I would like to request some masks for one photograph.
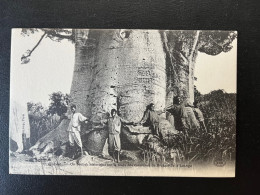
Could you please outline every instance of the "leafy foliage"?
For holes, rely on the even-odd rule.
[[[36,33],[34,32],[39,32],[39,29],[35,28],[22,28],[21,35],[26,36],[31,36],[29,35]]]
[[[203,95],[197,92],[197,100],[199,103],[199,107],[203,113],[207,129],[207,132],[201,129],[200,130],[194,129],[189,129],[188,135],[181,132],[178,134],[170,135],[167,139],[163,140],[163,145],[166,146],[166,151],[170,152],[172,149],[179,152],[178,156],[182,159],[180,160],[188,163],[199,162],[197,163],[211,162],[215,160],[231,161],[235,159],[236,139],[236,94],[230,94],[226,93],[222,90],[217,90],[207,94]],[[160,154],[163,152],[158,152],[158,148],[159,149],[163,150],[162,146],[158,146],[158,141],[157,145],[153,142],[153,152]],[[151,151],[146,149],[146,153],[147,152]]]
[[[54,28],[56,29],[46,28],[23,28],[21,32],[22,35],[25,36],[30,36],[32,34],[40,32],[45,33],[46,33],[46,37],[51,39],[51,40],[59,42],[64,39],[67,39],[73,42],[74,42],[74,31],[71,29],[60,29]]]
[[[55,92],[50,95],[50,98],[51,102],[49,108],[45,108],[41,103],[28,102],[27,105],[29,116],[29,121],[30,125],[31,133],[30,141],[33,146],[37,141],[39,139],[57,127],[60,123],[65,112],[66,113],[67,112],[67,108],[69,101],[69,96],[68,94],[64,94],[61,92]]]
[[[205,95],[200,95],[196,98],[199,103],[199,107],[204,115],[205,121],[208,131],[207,133],[201,130],[199,131],[190,132],[189,136],[182,134],[176,136],[173,143],[173,147],[177,148],[182,152],[185,157],[187,161],[209,161],[220,158],[226,160],[234,160],[235,156],[236,140],[236,94],[230,94],[226,93],[222,90],[217,90]]]
[[[233,40],[237,38],[237,31],[200,31],[199,35],[198,50],[205,53],[209,55],[217,55],[222,52],[227,52],[232,49],[232,45]],[[62,40],[66,39],[75,44],[75,30],[71,29],[43,28],[23,28],[21,32],[22,36],[28,36],[32,34],[42,32],[43,36],[32,50],[27,50],[26,55],[23,55],[21,60],[24,65],[30,61],[29,57],[30,57],[32,53],[42,40],[43,37],[45,37],[57,42],[61,42]],[[184,49],[185,45],[184,42],[190,42],[185,47],[192,46],[194,37],[192,31],[161,31],[162,35],[165,32],[168,38],[168,43],[170,48],[174,48],[178,51],[189,51],[189,49]]]
[[[70,101],[70,96],[68,94],[64,94],[61,92],[55,92],[51,94],[50,97],[51,102],[48,110],[48,114],[55,115],[53,114],[57,114],[59,116],[63,116],[67,111],[68,105]]]
[[[237,38],[237,32],[233,31],[201,31],[200,39],[199,44],[199,51],[205,53],[209,55],[217,55],[222,52],[228,52],[232,49],[232,45],[233,40]]]
[[[33,146],[37,141],[39,139],[45,135],[50,131],[56,127],[60,122],[60,117],[57,115],[48,115],[47,112],[48,111],[47,108],[43,107],[41,103],[38,103],[28,102],[27,105],[29,116],[30,130],[31,132],[30,141]]]

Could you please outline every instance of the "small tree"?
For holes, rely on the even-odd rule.
[[[64,94],[61,92],[55,92],[51,94],[50,97],[51,102],[48,110],[48,114],[54,115],[55,114],[56,114],[61,117],[62,116],[67,112],[68,105],[70,101],[69,96],[68,94]]]
[[[45,135],[49,130],[50,129],[50,125],[46,119],[47,118],[46,114],[46,110],[42,105],[40,102],[36,103],[32,102],[28,102],[27,105],[29,117],[30,129],[31,136],[30,137],[30,141],[32,145],[34,145],[38,139]]]

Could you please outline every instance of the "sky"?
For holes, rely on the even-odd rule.
[[[198,90],[203,94],[208,93],[213,90],[222,89],[229,93],[236,93],[236,86],[237,64],[237,39],[233,41],[232,46],[233,46],[232,50],[226,53],[223,52],[215,56],[211,56],[204,53],[199,52],[196,62],[194,76],[197,77],[197,81],[194,82]]]
[[[44,38],[40,44],[32,54],[30,62],[26,64],[21,64],[21,57],[28,49],[32,49],[41,37],[42,33],[36,33],[29,36],[21,36],[21,29],[13,29],[12,32],[11,59],[11,85],[10,92],[12,98],[19,102],[27,102],[31,101],[35,102],[40,102],[47,107],[50,103],[49,98],[49,94],[59,91],[69,94],[72,80],[75,56],[75,51],[74,44],[66,40],[62,40],[60,43],[52,41],[48,38]],[[232,93],[236,92],[236,59],[237,41],[234,41],[232,50],[227,53],[222,53],[216,56],[211,56],[199,52],[195,66],[195,77],[197,77],[195,84],[200,92],[204,94],[217,89],[224,89],[227,93]]]
[[[12,31],[11,68],[11,97],[14,97],[18,101],[27,101],[40,102],[47,107],[50,103],[49,98],[49,94],[59,91],[69,94],[72,80],[74,64],[75,54],[74,44],[66,40],[62,40],[61,42],[54,42],[48,38],[44,38],[38,47],[35,49],[30,58],[30,62],[26,64],[21,64],[21,56],[29,49],[33,48],[41,37],[42,33],[36,33],[29,36],[21,36],[21,29],[16,29]]]

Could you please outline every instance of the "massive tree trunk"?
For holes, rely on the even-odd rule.
[[[173,96],[179,95],[186,99],[193,101],[193,78],[194,64],[197,53],[197,49],[198,35],[197,31],[169,31],[147,30],[86,30],[80,29],[75,32],[76,38],[76,42],[75,46],[76,52],[73,81],[71,89],[72,103],[76,104],[80,111],[95,122],[107,118],[112,108],[117,109],[122,117],[130,121],[138,122],[142,117],[147,105],[151,103],[155,103],[156,109],[163,109],[167,105],[171,105]],[[167,117],[172,119],[172,116]]]
[[[165,107],[166,87],[166,71],[165,53],[163,47],[163,43],[159,31],[151,30],[104,30],[100,31],[96,30],[90,30],[87,37],[85,30],[77,30],[76,49],[76,60],[73,81],[71,91],[71,95],[74,103],[79,106],[79,110],[94,120],[99,120],[107,117],[112,108],[118,109],[121,116],[126,119],[132,121],[140,121],[146,108],[149,103],[155,103],[157,109],[161,109]]]
[[[188,98],[193,101],[193,95],[194,65],[198,50],[198,31],[169,31],[147,30],[120,30],[76,30],[76,42],[75,46],[76,52],[74,74],[71,90],[72,102],[79,106],[79,111],[89,117],[100,119],[107,117],[107,113],[113,108],[118,109],[122,117],[129,120],[138,121],[140,120],[146,107],[150,103],[154,102],[158,110],[165,107],[165,101],[167,105],[172,104],[173,96],[179,95],[184,98]]]
[[[120,115],[125,119],[136,122],[140,121],[148,104],[154,103],[157,110],[162,109],[172,104],[173,97],[179,95],[186,99],[188,98],[193,99],[193,73],[195,60],[197,53],[197,46],[198,34],[195,30],[191,32],[183,31],[134,30],[91,30],[77,29],[75,32],[75,64],[71,91],[72,103],[77,105],[77,109],[95,123],[99,122],[109,116],[110,111],[114,108],[118,110]],[[97,128],[93,125],[91,129],[86,129],[82,128],[82,132],[89,131],[95,131],[85,136],[81,137],[86,141],[96,143],[94,148],[88,144],[84,144],[87,150],[95,154],[100,152],[105,142],[106,130]],[[125,133],[123,145],[128,141],[134,144],[140,144],[140,138],[144,138],[144,136],[133,133],[127,128],[121,132]],[[165,136],[176,133],[174,127],[170,125],[168,121],[162,119],[163,133]],[[172,121],[172,116],[168,116],[168,120]],[[163,114],[161,118],[166,118]]]

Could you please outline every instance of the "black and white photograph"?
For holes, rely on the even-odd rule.
[[[23,28],[13,28],[11,39],[10,106],[9,115],[9,174],[42,175],[154,176],[165,177],[235,177],[236,157],[237,40],[238,31],[208,30],[93,29]]]

